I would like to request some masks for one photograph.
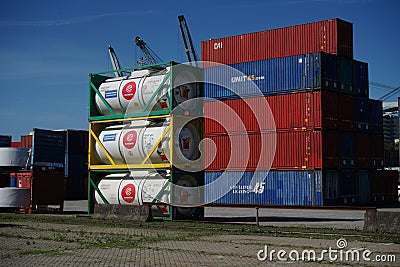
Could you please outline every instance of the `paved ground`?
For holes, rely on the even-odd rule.
[[[324,227],[340,229],[363,229],[364,210],[316,210],[284,209],[259,209],[259,217],[260,225],[283,226],[295,226],[318,227]],[[256,210],[253,208],[206,208],[205,211],[206,220],[219,221],[237,223],[255,223]],[[64,210],[67,212],[77,213],[75,212],[87,213],[87,201],[66,201],[64,205]]]
[[[265,255],[265,245],[268,252],[282,250],[286,252],[285,258],[291,253],[292,257],[296,257],[296,251],[301,255],[304,250],[315,251],[318,259],[323,249],[338,249],[336,240],[344,236],[347,240],[347,246],[343,251],[354,249],[362,258],[362,253],[368,249],[374,253],[368,257],[374,260],[376,255],[392,255],[400,261],[400,244],[396,244],[400,239],[382,242],[372,242],[358,241],[367,238],[357,237],[360,233],[341,230],[322,237],[317,234],[309,235],[296,233],[286,234],[272,231],[275,228],[231,225],[231,226],[185,224],[173,223],[157,223],[147,224],[112,222],[84,217],[53,215],[18,215],[0,214],[0,266],[260,266],[264,265],[275,266],[289,265],[304,266],[340,266],[344,265],[355,266],[374,266],[376,262],[331,261],[327,254],[319,261],[278,261],[276,251],[272,259],[258,260],[257,253],[261,250],[259,255],[262,259]],[[382,264],[396,266],[395,262]]]

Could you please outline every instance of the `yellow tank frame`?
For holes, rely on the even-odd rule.
[[[170,118],[170,122],[169,124],[155,144],[140,164],[116,164],[110,154],[104,146],[97,136],[96,132],[99,132],[101,128],[105,124],[113,124],[122,122],[127,121],[131,121],[149,119],[148,117],[129,118],[113,120],[108,120],[92,122],[89,125],[89,133],[90,135],[89,140],[88,167],[89,171],[92,170],[110,170],[114,169],[116,170],[131,169],[170,168],[172,167],[173,147],[173,134],[171,134],[171,129],[173,129],[173,115],[160,115],[158,116],[152,116],[151,119],[165,119]],[[161,142],[165,137],[165,136],[170,133],[170,147],[171,147],[169,156],[170,162],[166,163],[158,163],[154,164],[150,163],[146,163]],[[95,157],[94,145],[97,143],[105,154],[107,158],[111,164],[92,164],[92,157]]]

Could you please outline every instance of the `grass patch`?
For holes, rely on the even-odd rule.
[[[256,235],[286,237],[320,239],[328,239],[335,240],[339,238],[345,238],[349,241],[380,242],[393,243],[400,244],[400,235],[393,234],[371,233],[367,233],[357,229],[343,229],[319,228],[295,227],[260,226],[252,225],[215,223],[171,221],[154,222],[144,223],[131,221],[95,219],[88,217],[64,215],[24,214],[0,214],[0,221],[5,222],[31,222],[87,226],[88,227],[123,228],[135,228],[144,230],[176,232],[177,239],[163,236],[157,237],[157,240],[189,240],[197,238],[198,236],[217,235]],[[73,240],[67,240],[62,236],[58,236],[58,241],[65,241],[69,242],[74,241],[85,243],[88,232],[83,230],[79,232],[80,238]],[[110,244],[113,247],[115,243],[112,238],[105,241],[101,237],[102,241],[92,243]],[[130,241],[125,242],[133,247],[136,242]],[[180,233],[185,233],[186,237],[180,237]],[[49,231],[57,232],[57,230],[53,229]]]
[[[43,250],[34,249],[30,250],[25,250],[18,253],[21,255],[38,255],[47,254],[45,255],[52,254],[59,254],[59,251],[57,250]]]

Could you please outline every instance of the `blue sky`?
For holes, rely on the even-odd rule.
[[[0,99],[0,134],[13,135],[13,140],[18,141],[20,135],[28,134],[33,128],[60,129],[87,129],[87,83],[88,73],[112,69],[106,49],[109,44],[113,46],[123,67],[133,67],[135,53],[134,36],[141,36],[160,57],[165,60],[185,61],[177,20],[177,15],[184,14],[186,18],[197,49],[199,54],[201,40],[288,26],[339,17],[353,23],[355,58],[369,63],[370,80],[396,87],[400,86],[400,30],[400,1],[356,0],[328,0],[214,1],[204,0],[202,1],[120,1],[113,3],[109,1],[3,1],[0,13],[0,31],[2,38],[0,44],[0,85],[2,93]],[[381,89],[371,88],[370,94],[372,98],[378,98],[387,92]]]

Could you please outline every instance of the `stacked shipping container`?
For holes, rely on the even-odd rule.
[[[202,60],[228,64],[230,68],[212,63],[205,63],[205,96],[219,101],[204,102],[205,130],[205,136],[213,142],[205,142],[206,185],[217,179],[222,171],[245,171],[238,183],[230,185],[231,190],[213,204],[248,205],[364,205],[379,202],[373,192],[373,183],[378,176],[388,181],[394,180],[384,171],[376,173],[371,170],[382,167],[383,155],[382,117],[382,102],[369,99],[368,64],[353,59],[352,24],[338,19],[320,22],[206,41],[202,42]],[[215,199],[221,188],[212,188],[205,191],[205,199]],[[262,176],[262,186],[250,184],[253,176]],[[268,118],[264,103],[268,103],[273,118]],[[254,83],[261,92],[255,92]],[[225,112],[227,106],[232,112]],[[238,76],[237,70],[243,74]]]

